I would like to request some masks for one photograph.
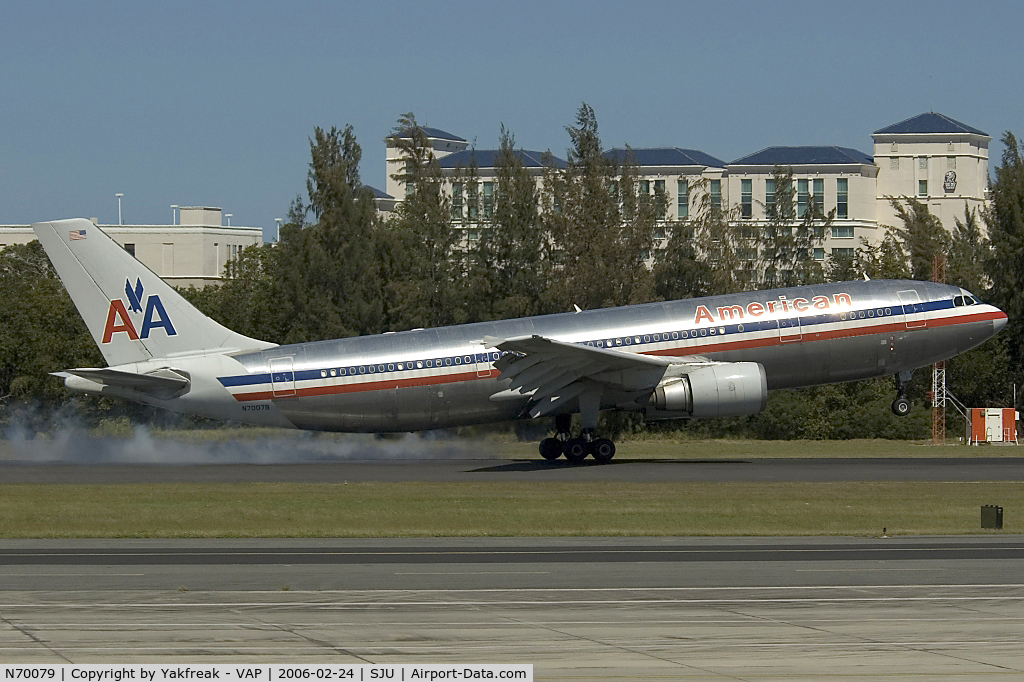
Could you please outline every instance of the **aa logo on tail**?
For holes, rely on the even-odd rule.
[[[175,336],[176,332],[158,295],[144,296],[144,288],[140,278],[133,287],[130,281],[126,279],[125,288],[125,296],[127,300],[127,308],[121,299],[111,300],[101,343],[109,343],[114,334],[121,332],[127,333],[130,340],[147,339],[154,328],[163,328],[167,336]],[[143,312],[141,332],[137,331],[131,315],[136,315]]]

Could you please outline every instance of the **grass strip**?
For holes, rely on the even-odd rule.
[[[1024,533],[1024,484],[1017,482],[867,482],[795,483],[537,483],[177,484],[72,485],[0,484],[0,538],[366,537],[513,536],[677,536],[879,535],[885,526],[889,534],[980,534],[980,505],[993,503],[1004,507],[1004,533]]]

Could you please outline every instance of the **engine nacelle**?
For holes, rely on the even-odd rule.
[[[738,362],[713,365],[698,368],[683,376],[666,380],[656,388],[651,397],[652,406],[663,411],[681,413],[697,418],[753,415],[763,411],[767,401],[767,384],[765,371],[761,364],[750,362]]]

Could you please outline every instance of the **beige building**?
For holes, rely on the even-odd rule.
[[[874,161],[878,169],[876,220],[881,224],[894,225],[897,221],[888,196],[912,196],[928,206],[931,213],[939,217],[946,229],[952,231],[955,227],[955,218],[964,219],[965,207],[979,211],[984,207],[987,197],[989,176],[988,149],[991,136],[939,113],[932,112],[919,115],[876,131],[872,135],[874,142]]]
[[[821,261],[828,255],[851,255],[862,238],[873,244],[882,238],[875,216],[877,169],[870,156],[853,149],[833,146],[808,146],[786,147],[770,147],[732,162],[727,167],[727,194],[730,205],[738,207],[741,223],[756,227],[764,225],[775,202],[774,169],[778,166],[792,168],[797,220],[802,219],[812,200],[826,214],[834,210],[834,218],[830,232],[822,235],[822,246],[815,249],[814,257]]]
[[[210,207],[180,207],[178,225],[97,225],[105,232],[150,269],[174,286],[187,287],[191,286],[200,287],[223,280],[226,262],[237,257],[242,248],[263,243],[261,227],[223,226],[221,209]],[[0,246],[28,243],[36,238],[29,225],[2,225],[0,229]]]
[[[864,240],[873,244],[883,240],[887,227],[899,224],[888,197],[913,196],[926,203],[949,231],[955,230],[955,218],[963,218],[965,204],[974,210],[984,206],[987,198],[989,135],[939,113],[924,113],[873,132],[874,156],[850,148],[834,146],[772,146],[728,163],[699,150],[671,147],[608,150],[604,155],[621,163],[628,157],[638,166],[640,180],[649,191],[662,190],[669,201],[665,226],[690,216],[702,202],[697,188],[704,188],[711,203],[738,211],[740,223],[756,227],[766,222],[766,209],[775,202],[771,176],[776,165],[793,168],[797,216],[801,216],[812,197],[827,213],[835,209],[835,219],[815,257],[851,254]],[[486,220],[487,198],[493,190],[495,150],[469,149],[464,138],[433,128],[423,129],[444,174],[450,177],[454,217],[466,224],[468,243],[478,232],[477,217],[468,214],[470,202],[454,170],[474,164],[482,195],[482,218]],[[388,193],[396,203],[404,200],[405,188],[391,176],[402,171],[403,158],[394,135],[385,139],[387,145]],[[519,151],[523,165],[541,181],[541,152]],[[664,233],[660,231],[656,247],[664,246]]]

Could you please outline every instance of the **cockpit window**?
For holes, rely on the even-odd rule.
[[[979,302],[971,296],[955,296],[953,299],[953,303],[955,307],[968,306],[974,305]]]

